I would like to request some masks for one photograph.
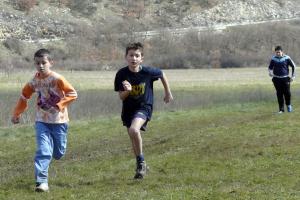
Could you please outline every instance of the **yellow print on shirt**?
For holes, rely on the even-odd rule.
[[[144,94],[145,90],[145,83],[142,83],[138,85],[132,85],[132,89],[130,93],[130,96],[140,96]]]

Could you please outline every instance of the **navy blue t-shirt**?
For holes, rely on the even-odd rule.
[[[142,66],[140,72],[131,72],[128,66],[119,70],[116,75],[114,83],[114,91],[124,91],[122,82],[126,80],[132,85],[132,90],[127,98],[123,101],[122,114],[122,118],[132,117],[136,111],[145,109],[149,111],[149,116],[146,117],[150,120],[153,106],[153,82],[157,80],[162,77],[162,71],[158,68]]]

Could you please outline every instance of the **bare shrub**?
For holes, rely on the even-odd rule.
[[[209,52],[210,62],[210,66],[213,68],[220,68],[221,66],[221,51],[219,50],[212,50]]]
[[[2,69],[7,77],[9,77],[12,73],[14,69],[14,67],[11,61],[11,59],[7,58],[5,59],[1,57],[0,60],[0,64],[2,67]]]
[[[18,54],[20,55],[22,54],[24,50],[24,46],[22,42],[22,41],[19,40],[15,38],[9,38],[7,39],[6,39],[3,43],[5,47],[11,51],[13,51]]]
[[[123,1],[123,13],[124,17],[133,17],[139,19],[143,17],[144,17],[145,13],[145,2],[143,1],[129,0],[125,0],[127,1]]]
[[[228,54],[228,53],[223,51],[222,53],[221,51],[221,67],[223,68],[238,67],[242,67],[243,65],[243,61],[239,55],[232,54]]]
[[[73,0],[68,3],[68,6],[71,10],[81,14],[85,16],[90,16],[94,14],[97,10],[97,8],[92,0]]]
[[[275,0],[275,1],[280,7],[284,7],[286,4],[286,2],[281,0]]]
[[[68,6],[70,4],[70,0],[59,0],[59,5],[62,6]]]
[[[195,2],[201,6],[203,8],[209,8],[213,7],[213,6],[218,4],[220,1],[221,0],[200,0],[196,1],[192,1]]]
[[[16,2],[17,8],[22,11],[26,11],[28,13],[36,4],[37,3],[36,0],[19,0],[17,1]]]

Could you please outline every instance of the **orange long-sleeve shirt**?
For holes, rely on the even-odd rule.
[[[36,108],[36,121],[48,123],[65,123],[69,121],[67,107],[71,102],[77,98],[77,93],[71,84],[61,75],[52,71],[47,77],[41,77],[39,73],[36,73],[34,77],[23,87],[21,96],[13,112],[14,117],[19,117],[27,108],[27,102],[35,91],[38,94]]]

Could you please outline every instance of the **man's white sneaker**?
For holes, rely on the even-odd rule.
[[[287,106],[287,111],[290,112],[294,111],[293,110],[292,106],[290,105]]]
[[[49,190],[49,188],[48,183],[37,183],[36,186],[35,191],[38,192],[48,192]]]

